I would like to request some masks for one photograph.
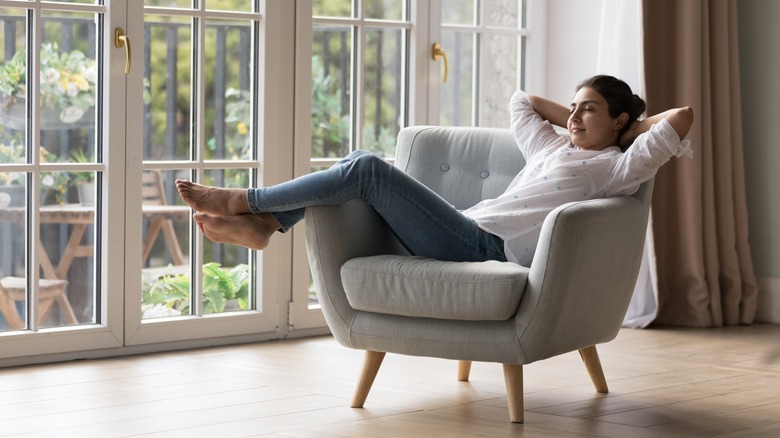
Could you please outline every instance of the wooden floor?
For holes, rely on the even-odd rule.
[[[525,366],[525,424],[509,424],[502,371],[499,364],[474,363],[470,382],[456,382],[457,363],[436,359],[387,355],[364,409],[348,408],[362,360],[362,353],[341,347],[330,337],[278,342],[0,370],[0,436],[91,437],[147,436],[186,437],[280,436],[285,437],[539,436],[670,437],[685,436],[780,437],[780,325],[757,325],[746,327],[701,330],[679,329],[623,330],[615,341],[598,347],[611,393],[597,395],[576,352]]]

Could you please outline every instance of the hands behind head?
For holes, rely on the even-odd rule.
[[[640,124],[642,123],[638,120],[634,120],[627,130],[623,133],[619,139],[619,146],[624,150],[634,142],[634,141],[641,133]]]

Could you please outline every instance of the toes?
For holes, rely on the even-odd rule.
[[[208,215],[204,213],[196,212],[198,213],[193,214],[193,218],[196,223],[200,226],[209,219],[209,215]]]

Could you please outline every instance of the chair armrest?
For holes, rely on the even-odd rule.
[[[307,251],[313,278],[323,313],[335,337],[344,345],[351,345],[348,339],[349,329],[356,312],[348,303],[342,284],[340,272],[343,264],[349,259],[382,254],[408,254],[378,214],[366,202],[354,200],[340,205],[308,207],[305,214]]]
[[[616,336],[631,298],[641,261],[647,220],[647,207],[638,199],[630,195],[571,203],[561,206],[549,214],[544,223],[529,275],[528,284],[516,318],[516,331],[526,357],[530,362],[610,340]]]

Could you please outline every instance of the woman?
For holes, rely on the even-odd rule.
[[[671,158],[690,151],[687,141],[682,143],[693,121],[693,111],[688,107],[673,109],[641,121],[637,118],[644,112],[645,104],[624,82],[609,76],[595,76],[579,84],[570,108],[518,91],[513,95],[510,106],[514,135],[527,163],[502,195],[482,202],[464,211],[460,211],[419,182],[375,155],[364,151],[355,151],[327,170],[306,175],[278,185],[254,189],[228,189],[205,186],[184,180],[177,180],[176,185],[183,200],[197,212],[193,217],[202,232],[213,241],[240,245],[257,250],[265,249],[275,231],[285,232],[302,219],[307,206],[340,204],[353,199],[363,199],[379,213],[411,254],[451,261],[511,261],[526,266],[531,264],[544,217],[555,208],[567,202],[634,193],[642,182],[652,178],[659,167]],[[569,136],[559,135],[552,124],[567,128]],[[624,153],[618,144],[631,145]]]

